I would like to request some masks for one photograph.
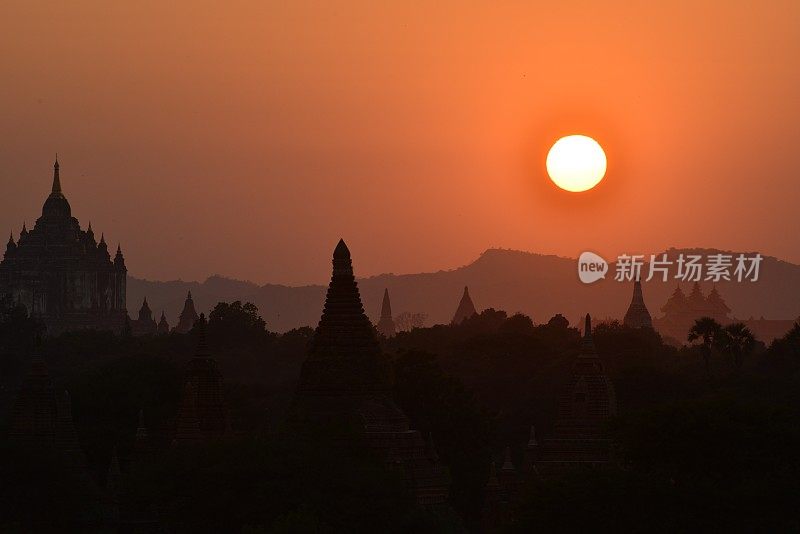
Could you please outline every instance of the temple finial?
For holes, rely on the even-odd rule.
[[[346,244],[343,239],[340,239],[335,249],[333,254],[334,258],[350,258],[350,252]]]
[[[333,276],[353,276],[353,270],[350,252],[346,244],[343,239],[340,239],[334,250],[332,264],[333,262]]]
[[[62,192],[61,187],[59,173],[59,166],[57,154],[56,155],[56,159],[54,165],[54,172],[52,190],[51,192],[55,194],[59,194]]]

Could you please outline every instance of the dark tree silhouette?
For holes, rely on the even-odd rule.
[[[724,349],[731,357],[733,363],[737,369],[741,368],[743,363],[744,358],[750,355],[756,346],[756,338],[747,326],[742,323],[733,323],[724,327],[720,340]]]
[[[232,303],[219,302],[209,314],[208,333],[211,338],[217,340],[226,340],[237,344],[262,341],[268,333],[266,327],[266,323],[260,315],[257,306],[249,302],[243,304],[240,300]]]
[[[720,341],[720,337],[724,335],[722,326],[715,320],[709,317],[703,317],[696,320],[689,332],[687,338],[688,342],[694,342],[698,340],[702,340],[702,351],[706,372],[710,377],[711,371],[711,358],[713,347]]]

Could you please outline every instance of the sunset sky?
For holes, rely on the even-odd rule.
[[[201,280],[214,273],[256,281],[297,284],[325,282],[330,272],[330,254],[340,236],[351,246],[358,275],[436,270],[466,264],[489,246],[574,256],[588,249],[607,255],[651,252],[671,246],[701,246],[758,251],[800,263],[800,243],[796,236],[800,190],[800,1],[767,2],[661,2],[659,7],[628,2],[125,2],[3,2],[0,9],[0,227],[18,234],[23,221],[32,225],[50,188],[54,152],[59,152],[62,184],[76,217],[124,248],[130,275],[155,279]],[[555,139],[576,132],[600,141],[608,157],[608,175],[597,188],[584,194],[557,191],[544,174],[545,154]]]

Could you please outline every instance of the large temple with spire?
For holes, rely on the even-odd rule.
[[[103,234],[98,243],[90,223],[86,230],[81,229],[78,219],[72,216],[71,207],[62,190],[59,173],[59,162],[55,161],[51,191],[44,203],[41,215],[29,231],[24,223],[17,240],[11,234],[0,268],[0,295],[9,300],[11,304],[24,306],[29,314],[43,321],[49,335],[69,330],[88,329],[122,331],[126,322],[126,280],[127,270],[120,246],[112,259]]]
[[[290,416],[290,425],[302,431],[323,430],[327,435],[360,436],[368,446],[383,458],[388,466],[399,470],[417,504],[427,507],[441,506],[447,502],[449,493],[449,477],[438,459],[432,441],[424,439],[419,431],[411,429],[409,419],[391,398],[388,369],[380,350],[373,326],[365,314],[353,270],[350,251],[341,239],[333,252],[333,270],[322,315],[307,358],[303,365]]]

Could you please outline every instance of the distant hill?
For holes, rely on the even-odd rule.
[[[513,313],[519,311],[531,316],[536,323],[546,321],[556,313],[562,313],[574,324],[582,314],[589,312],[598,319],[623,317],[630,300],[632,284],[613,281],[613,265],[606,279],[590,285],[581,284],[577,277],[577,264],[575,259],[510,250],[489,249],[472,263],[452,270],[405,275],[383,274],[358,280],[367,315],[377,322],[384,287],[389,289],[394,315],[406,311],[428,313],[428,325],[449,322],[456,308],[464,286],[468,284],[473,301],[479,310],[491,307]],[[215,275],[201,283],[180,281],[158,282],[128,277],[128,306],[130,315],[134,318],[145,295],[157,318],[163,308],[170,324],[174,326],[188,290],[192,292],[198,311],[207,311],[219,301],[251,301],[257,305],[271,330],[284,331],[301,326],[316,326],[324,303],[326,287],[319,285],[297,287],[269,284],[262,286]],[[737,318],[794,319],[800,315],[800,266],[766,256],[762,262],[759,282],[721,282],[716,286]],[[643,284],[645,301],[652,315],[661,316],[660,308],[677,285],[675,281],[664,283],[654,280]],[[669,249],[668,254],[674,258],[680,253],[714,254],[720,251],[709,249]],[[711,289],[711,283],[702,282],[705,294]],[[685,292],[691,291],[691,284],[682,283]]]

